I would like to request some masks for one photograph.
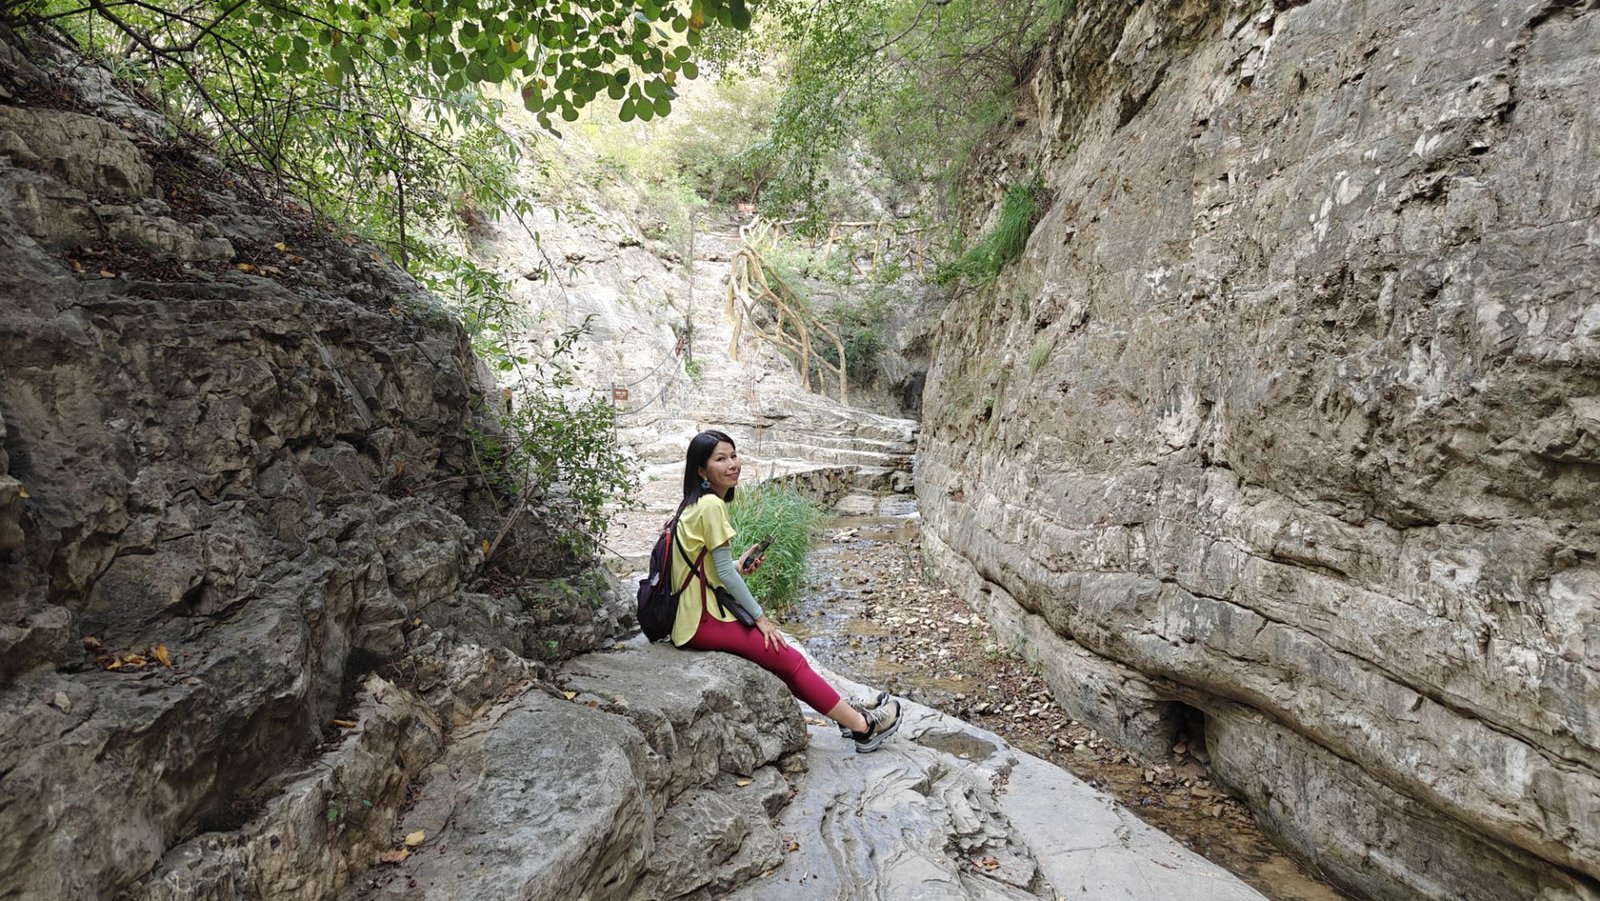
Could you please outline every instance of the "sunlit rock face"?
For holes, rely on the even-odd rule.
[[[1570,3],[1082,3],[1040,58],[1016,116],[971,184],[986,211],[1007,185],[1040,175],[1049,199],[1024,253],[985,293],[954,302],[943,317],[927,388],[918,481],[930,555],[982,607],[1035,644],[1065,701],[1107,733],[1149,754],[1165,754],[1178,721],[1202,711],[1211,766],[1285,838],[1344,884],[1376,897],[1595,897],[1600,880],[1600,186],[1600,8]]]

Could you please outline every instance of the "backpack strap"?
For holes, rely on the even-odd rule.
[[[702,607],[704,610],[707,598],[708,580],[701,566],[706,554],[706,548],[702,548],[695,561],[690,561],[686,551],[678,541],[674,531],[673,543],[684,560],[690,567],[690,572],[683,584],[678,590],[678,594],[687,588],[689,579],[699,576]],[[723,605],[720,597],[712,593],[712,597],[716,599],[719,610],[724,616],[728,615],[726,607]]]
[[[690,571],[683,584],[673,595],[675,597],[687,588],[691,578],[699,577],[702,609],[705,609],[709,582],[701,566],[708,550],[703,546],[695,561],[690,561],[686,551],[678,540],[676,532],[676,526],[686,508],[681,503],[673,518],[669,521],[668,528],[673,531],[672,542],[680,555],[689,566]],[[711,596],[716,599],[719,610],[725,616],[729,615],[719,596],[712,592]]]
[[[691,561],[682,545],[678,540],[674,529],[672,541],[674,547],[685,562],[689,565],[690,569],[683,583],[677,590],[672,593],[676,596],[687,588],[690,580],[699,575],[702,582],[702,595],[704,595],[705,577],[700,567],[705,555],[704,547],[696,560]]]

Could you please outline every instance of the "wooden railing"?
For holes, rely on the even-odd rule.
[[[904,258],[907,268],[920,274],[932,265],[931,239],[923,227],[907,227],[888,218],[869,221],[839,221],[831,224],[819,256],[820,262],[826,263],[837,245],[842,243],[850,246],[852,266],[857,273],[870,279],[877,275],[882,263],[895,257],[897,253]],[[870,233],[871,244],[865,253],[860,253],[857,237]],[[864,268],[861,262],[863,256],[867,261]]]
[[[787,223],[769,223],[758,218],[740,228],[741,246],[732,258],[726,293],[725,313],[734,325],[728,352],[731,359],[737,360],[741,340],[747,327],[755,336],[796,356],[804,389],[812,391],[812,362],[837,378],[841,402],[848,404],[847,361],[843,341],[780,281],[769,277],[769,271],[756,248],[764,238],[775,237],[774,226],[780,228]],[[770,311],[770,328],[764,327],[755,314],[762,306]],[[834,361],[814,347],[825,340],[834,352]]]
[[[812,362],[837,379],[841,401],[848,403],[847,360],[843,340],[810,311],[808,305],[763,262],[760,248],[781,239],[798,220],[774,221],[755,217],[739,227],[740,247],[734,255],[726,293],[726,313],[735,325],[729,355],[737,360],[738,345],[747,327],[756,336],[798,357],[803,385],[809,390],[821,390],[812,386]],[[841,221],[830,224],[825,238],[812,242],[811,249],[817,263],[826,264],[835,252],[846,252],[853,271],[869,280],[876,279],[885,263],[898,263],[919,274],[933,266],[931,231],[889,218],[869,221]],[[772,328],[764,328],[755,318],[761,308],[770,309]],[[869,235],[870,244],[860,240]]]

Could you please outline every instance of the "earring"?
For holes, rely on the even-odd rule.
[[[703,478],[700,483],[701,490],[708,490],[711,486],[709,480]]]

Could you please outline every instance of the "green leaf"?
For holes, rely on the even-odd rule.
[[[662,96],[656,99],[653,105],[653,108],[656,114],[663,117],[669,115],[671,111],[671,104],[669,98]]]
[[[623,101],[620,107],[619,114],[620,121],[627,122],[634,120],[635,116],[635,107],[633,99],[628,99]]]

